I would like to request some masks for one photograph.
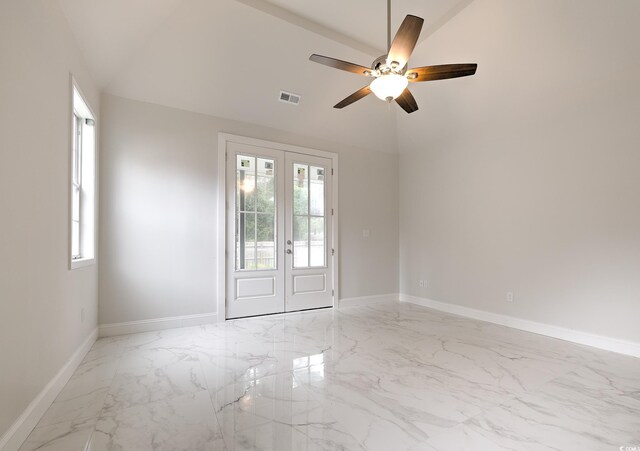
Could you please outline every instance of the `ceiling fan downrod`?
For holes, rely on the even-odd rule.
[[[389,53],[391,46],[391,0],[387,0],[387,53]]]

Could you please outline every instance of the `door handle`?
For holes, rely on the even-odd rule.
[[[288,254],[292,254],[292,250],[291,249],[287,249],[286,253]]]
[[[292,243],[292,241],[291,240],[287,240],[287,245],[291,245]]]

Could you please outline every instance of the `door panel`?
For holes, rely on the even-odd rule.
[[[331,233],[332,229],[331,186],[331,160],[317,157],[287,152],[286,157],[285,192],[286,255],[285,310],[292,311],[333,306],[333,299]]]
[[[269,277],[267,278],[256,278],[236,279],[236,299],[241,299],[261,297],[276,296],[276,277]]]
[[[318,274],[314,275],[295,275],[292,277],[293,281],[293,294],[311,293],[324,292],[326,289],[326,278],[324,274]]]
[[[276,150],[230,142],[227,146],[227,231],[227,273],[226,318],[232,318],[284,312],[284,258],[283,254],[284,220],[284,152]]]

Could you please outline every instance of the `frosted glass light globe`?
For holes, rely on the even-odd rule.
[[[401,75],[391,73],[391,74],[382,75],[374,80],[371,84],[370,87],[373,93],[382,100],[391,101],[401,95],[408,85],[408,81],[407,78]]]

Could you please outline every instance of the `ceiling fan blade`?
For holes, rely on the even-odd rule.
[[[319,63],[331,67],[350,72],[360,75],[369,76],[371,75],[371,69],[363,66],[348,62],[329,57],[324,56],[316,54],[312,54],[309,59],[314,62]]]
[[[395,99],[398,104],[409,114],[418,110],[419,109],[417,103],[415,99],[407,87],[400,96]]]
[[[421,67],[408,70],[405,74],[410,82],[420,82],[446,79],[462,77],[474,75],[476,73],[477,65],[469,63],[467,64],[457,64],[441,65]]]
[[[411,15],[407,15],[401,25],[391,45],[387,59],[387,63],[391,66],[394,62],[398,64],[398,69],[402,69],[407,63],[415,47],[423,25],[424,20],[419,17]]]
[[[365,97],[371,93],[371,89],[368,85],[352,94],[334,106],[337,109],[341,109]]]

